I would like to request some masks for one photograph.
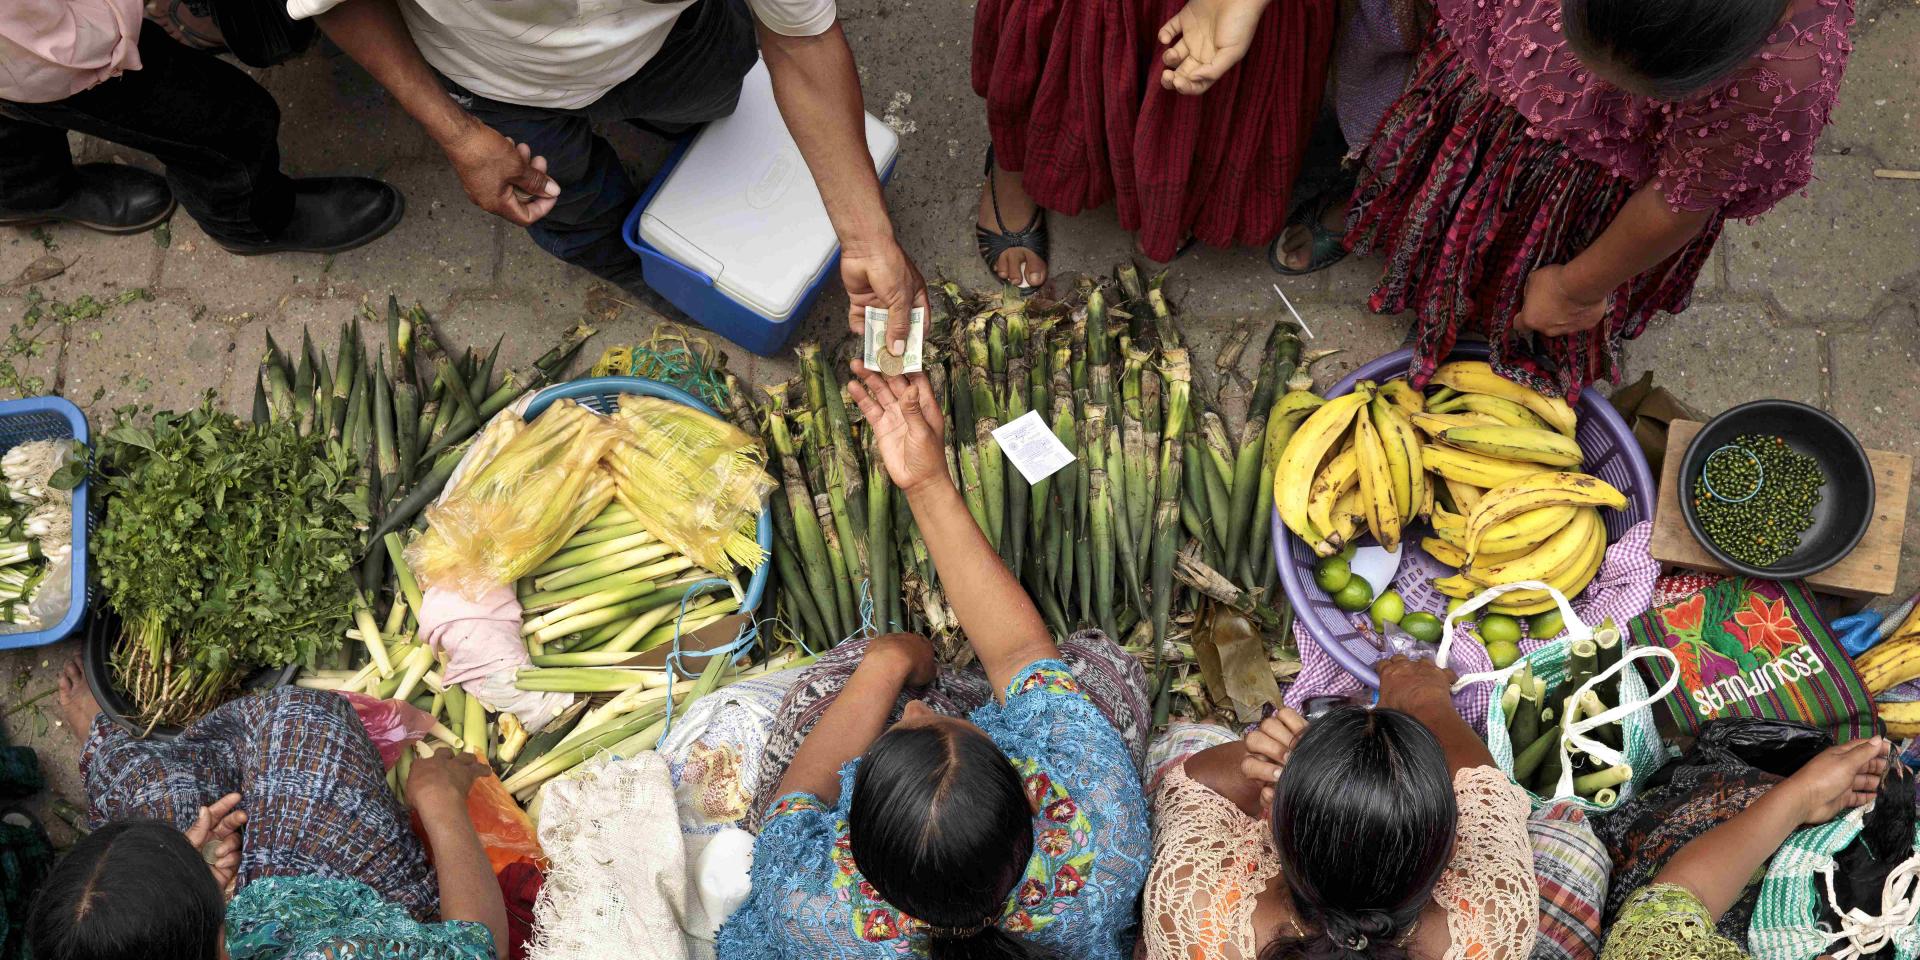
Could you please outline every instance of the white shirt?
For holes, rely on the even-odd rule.
[[[471,93],[507,103],[564,109],[585,107],[637,72],[659,51],[679,14],[697,0],[398,0],[398,7],[425,61]],[[836,19],[836,0],[748,0],[754,15],[767,29],[785,36],[813,36],[828,30]],[[286,0],[289,16],[300,19],[324,13],[345,0]]]

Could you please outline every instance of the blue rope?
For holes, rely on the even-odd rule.
[[[682,632],[689,602],[704,594],[706,588],[713,586],[730,586],[729,580],[710,578],[695,583],[679,601],[679,611],[675,619],[672,647],[666,658],[667,680],[665,727],[662,732],[663,739],[671,733],[674,716],[673,690],[683,659],[727,656],[736,662],[744,649],[758,638],[758,624],[749,619],[733,640],[707,650],[687,651],[682,649]]]

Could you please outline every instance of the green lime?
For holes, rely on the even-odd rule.
[[[1441,619],[1431,614],[1423,612],[1415,612],[1406,615],[1399,623],[1400,628],[1416,639],[1424,643],[1437,643],[1442,637],[1443,623]]]
[[[1365,579],[1358,577],[1350,577],[1349,581],[1331,597],[1339,609],[1349,612],[1356,612],[1367,609],[1373,599],[1373,590]]]
[[[1495,669],[1502,669],[1511,665],[1518,660],[1521,654],[1519,648],[1515,642],[1493,641],[1485,644],[1486,649]]]
[[[1478,620],[1478,629],[1485,642],[1491,647],[1496,644],[1517,644],[1521,637],[1520,623],[1514,617],[1497,614],[1490,614]]]
[[[1317,585],[1323,590],[1330,594],[1336,593],[1347,586],[1352,577],[1348,562],[1340,556],[1336,555],[1320,560],[1315,569],[1314,578]]]
[[[1451,615],[1468,601],[1461,598],[1450,598],[1446,605],[1445,611],[1447,615]]]
[[[1405,614],[1404,601],[1398,593],[1390,589],[1378,596],[1371,604],[1370,611],[1376,630],[1384,623],[1400,623]]]
[[[1557,608],[1532,616],[1527,619],[1529,637],[1535,639],[1550,639],[1561,633],[1565,627],[1564,618],[1559,608]]]
[[[1342,559],[1350,562],[1356,554],[1357,546],[1357,542],[1348,542],[1343,547],[1339,555]]]

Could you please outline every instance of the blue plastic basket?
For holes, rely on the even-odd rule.
[[[608,414],[615,409],[620,395],[627,394],[660,398],[691,407],[713,416],[720,416],[713,408],[688,392],[667,384],[642,378],[616,376],[581,379],[547,388],[531,400],[523,415],[526,420],[535,419],[558,399],[571,399],[599,413]],[[750,578],[740,605],[740,612],[750,615],[755,612],[763,596],[772,563],[763,563]],[[758,543],[766,554],[771,555],[773,531],[770,510],[763,509],[758,526]]]
[[[61,397],[50,396],[20,400],[0,402],[0,455],[23,443],[39,440],[76,440],[84,444],[89,443],[89,431],[85,416],[77,406]],[[90,582],[87,548],[90,529],[89,484],[84,480],[72,494],[71,594],[68,612],[58,623],[38,631],[0,634],[0,649],[11,649],[49,644],[65,638],[76,630],[86,613]]]

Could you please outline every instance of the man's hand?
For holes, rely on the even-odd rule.
[[[520,226],[528,226],[545,216],[553,207],[561,191],[559,185],[546,174],[547,164],[544,157],[534,156],[526,144],[518,144],[476,121],[444,145],[447,155],[469,197],[476,206]]]
[[[842,255],[840,270],[851,301],[849,326],[854,334],[863,336],[865,328],[865,309],[871,306],[888,310],[888,330],[885,342],[896,356],[904,355],[913,306],[928,306],[924,280],[919,271],[896,242],[890,238],[883,242],[871,244],[847,244]]]
[[[909,494],[927,483],[951,480],[947,472],[944,441],[944,419],[925,374],[915,373],[900,377],[887,377],[866,368],[861,360],[850,361],[857,379],[849,384],[849,392],[874,434],[874,442],[895,485]]]
[[[1159,76],[1162,88],[1185,95],[1203,94],[1231,68],[1243,59],[1249,50],[1256,28],[1270,0],[1190,0],[1181,10],[1159,30],[1158,41],[1169,48],[1163,52],[1162,61],[1167,69]]]
[[[1606,315],[1608,298],[1604,295],[1596,299],[1569,289],[1565,266],[1551,265],[1534,270],[1527,278],[1522,305],[1515,319],[1516,326],[1523,331],[1531,331],[1547,336],[1562,336],[1591,329],[1600,323]]]
[[[200,852],[224,895],[230,898],[234,892],[241,855],[240,829],[244,826],[246,814],[237,808],[241,798],[239,793],[229,793],[208,806],[201,807],[195,822],[185,833],[187,841]]]

